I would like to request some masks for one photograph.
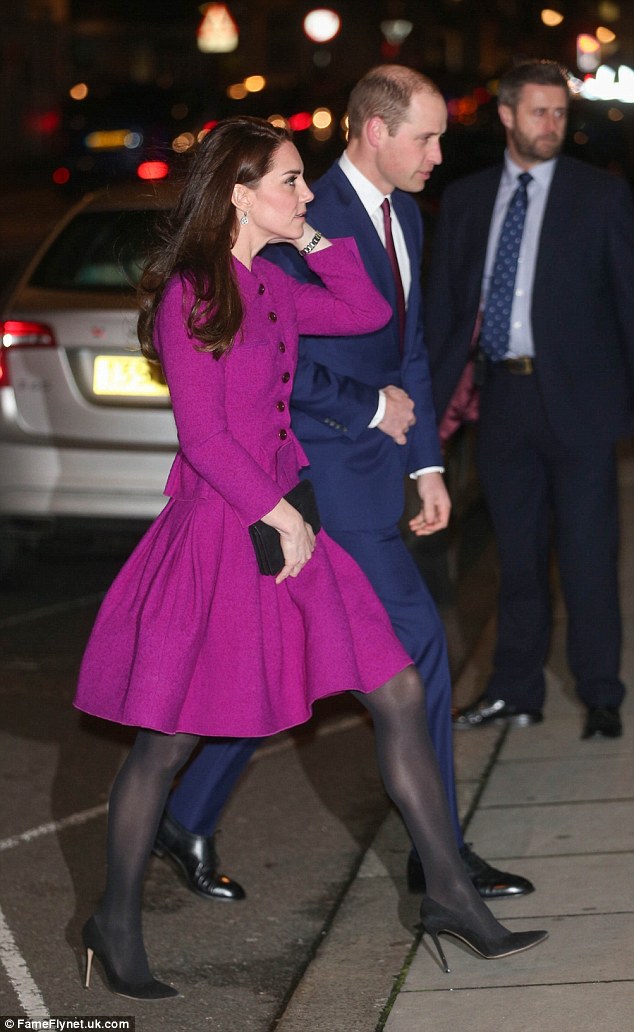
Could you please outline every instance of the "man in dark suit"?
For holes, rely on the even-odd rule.
[[[500,566],[497,638],[492,671],[483,697],[456,717],[456,727],[475,728],[502,721],[522,727],[541,720],[545,689],[544,668],[550,638],[549,547],[552,524],[567,615],[567,654],[579,697],[586,709],[582,737],[621,735],[620,707],[625,690],[619,676],[621,629],[617,576],[618,512],[614,444],[627,431],[631,408],[631,374],[634,367],[634,217],[631,193],[624,180],[560,154],[565,134],[569,101],[568,81],[554,62],[532,61],[520,64],[500,80],[498,107],[507,142],[504,164],[457,181],[444,191],[427,286],[426,329],[438,415],[444,412],[466,364],[477,319],[482,318],[475,379],[482,380],[477,455],[480,477],[494,526]]]
[[[444,632],[437,609],[398,528],[404,505],[404,477],[415,478],[421,508],[409,524],[416,535],[432,534],[447,525],[451,507],[445,487],[426,351],[423,342],[420,272],[424,232],[419,209],[411,194],[421,192],[434,167],[441,161],[440,139],[446,128],[446,107],[439,90],[427,77],[402,66],[385,65],[368,72],[356,86],[349,100],[349,141],[343,157],[312,187],[315,196],[308,213],[312,223],[328,236],[354,236],[371,278],[394,308],[394,317],[385,329],[359,338],[302,338],[292,398],[292,425],[311,462],[306,474],[314,483],[324,529],[358,561],[385,606],[397,634],[420,671],[425,686],[429,727],[449,801],[458,845],[476,887],[487,898],[528,893],[534,888],[527,879],[492,868],[464,843],[457,811],[453,763],[450,677]],[[210,811],[216,812],[218,795],[213,786],[218,767],[206,778],[204,766],[214,767],[215,744],[209,744],[181,781],[177,797],[168,803],[174,856],[174,822],[191,830],[188,807],[200,807],[202,783],[206,783]],[[302,280],[310,277],[306,266],[294,250],[275,247],[264,254]],[[407,864],[411,889],[422,889],[423,874],[415,853]]]

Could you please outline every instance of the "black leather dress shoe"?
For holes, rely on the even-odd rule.
[[[495,869],[473,851],[466,843],[460,851],[468,874],[481,897],[489,899],[526,895],[534,891],[534,886],[529,880],[521,876]],[[409,891],[423,893],[426,889],[423,867],[416,853],[413,849],[408,856],[407,867],[407,878]]]
[[[187,886],[191,891],[205,898],[223,901],[234,901],[244,899],[246,894],[242,886],[232,879],[216,870],[217,860],[213,838],[196,835],[191,833],[167,814],[164,812],[153,847],[153,854],[161,858],[166,856],[175,863],[184,879]]]
[[[618,707],[598,707],[589,709],[581,739],[587,739],[593,737],[603,737],[616,738],[622,736],[622,724]]]
[[[488,726],[495,724],[506,724],[516,727],[525,727],[539,723],[543,720],[542,712],[538,711],[521,710],[506,703],[501,699],[491,701],[483,697],[471,706],[457,711],[453,714],[453,726],[458,729],[470,729]]]

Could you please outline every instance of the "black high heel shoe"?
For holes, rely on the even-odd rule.
[[[522,932],[514,932],[506,931],[502,936],[490,939],[466,927],[460,916],[447,909],[430,898],[426,896],[421,903],[420,914],[423,931],[430,935],[437,949],[444,971],[450,974],[450,969],[438,937],[441,933],[451,935],[461,940],[484,959],[496,959],[519,953],[543,942],[548,936],[548,932],[543,930]]]
[[[106,945],[93,916],[84,925],[82,933],[83,942],[86,949],[86,965],[85,988],[89,988],[93,956],[97,957],[101,964],[108,986],[113,993],[133,999],[148,1000],[160,1000],[175,997],[179,995],[178,991],[173,987],[154,979],[141,983],[133,983],[125,981],[115,971],[108,957]]]

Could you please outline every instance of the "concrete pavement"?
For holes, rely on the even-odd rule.
[[[545,944],[515,957],[486,962],[447,936],[444,944],[452,974],[443,973],[430,940],[416,934],[398,972],[388,1002],[381,999],[385,965],[394,964],[394,942],[405,943],[404,929],[415,922],[415,900],[404,891],[402,875],[408,845],[396,816],[389,815],[369,850],[319,950],[294,993],[278,1026],[280,1032],[370,1032],[451,1032],[464,1027],[476,1032],[595,1032],[623,1032],[631,1027],[634,1010],[634,767],[631,748],[634,702],[630,692],[622,710],[626,732],[620,740],[580,740],[583,712],[575,698],[565,660],[565,613],[558,597],[548,677],[548,695],[543,724],[525,729],[488,729],[456,733],[456,762],[467,840],[473,839],[479,853],[499,867],[516,870],[535,882],[534,895],[496,903],[492,910],[512,930],[546,927],[551,935]],[[624,621],[623,678],[634,685],[634,457],[629,452],[621,461],[622,536],[621,575]],[[487,671],[494,629],[490,623],[456,687],[459,697],[473,698]],[[374,993],[374,1019],[366,999]]]

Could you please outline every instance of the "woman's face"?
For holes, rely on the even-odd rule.
[[[250,235],[259,246],[272,242],[280,242],[298,239],[302,236],[306,213],[306,206],[313,196],[304,179],[303,163],[295,146],[289,141],[284,141],[275,152],[271,168],[263,177],[255,188],[249,188],[247,194],[249,202],[248,213]]]

